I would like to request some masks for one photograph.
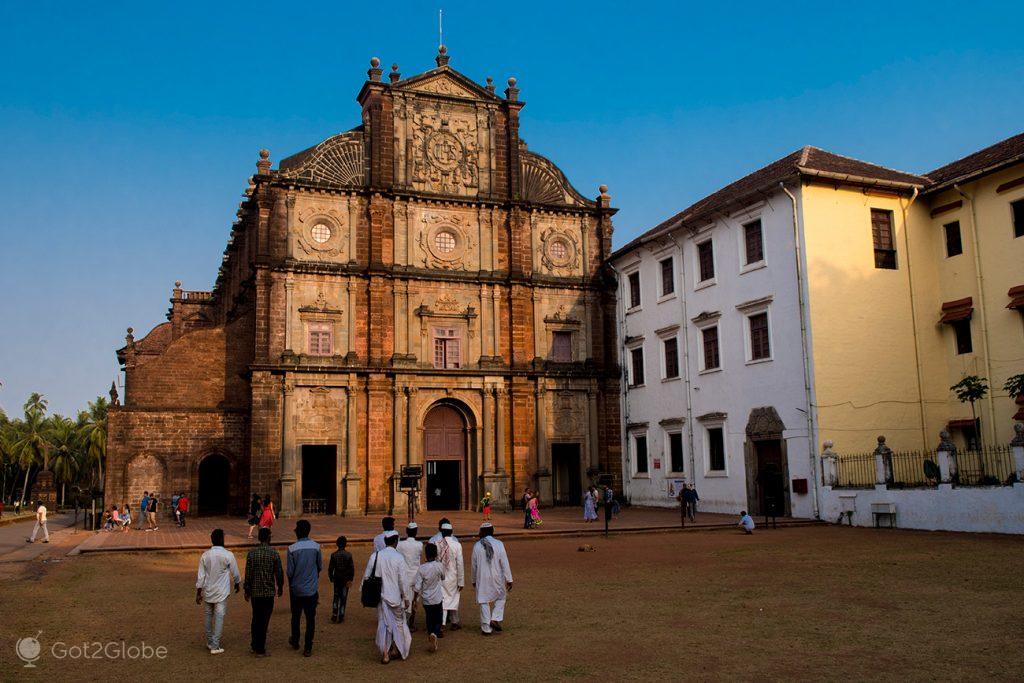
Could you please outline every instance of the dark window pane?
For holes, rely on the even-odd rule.
[[[709,240],[698,245],[698,252],[700,281],[706,281],[714,278],[715,274],[714,269],[714,265],[713,246],[712,241]]]
[[[753,360],[765,359],[770,357],[770,345],[767,313],[760,313],[749,317],[750,336],[751,358]]]
[[[628,277],[629,286],[630,308],[634,308],[640,306],[640,277],[638,272],[633,272]]]
[[[725,460],[724,437],[723,428],[716,427],[707,429],[709,444],[709,469],[713,471],[721,471],[725,470]]]
[[[637,473],[648,473],[648,464],[647,441],[646,436],[639,436],[634,439],[635,446],[636,468]]]
[[[745,247],[746,255],[746,264],[756,263],[763,260],[764,256],[763,246],[762,225],[759,219],[744,226]]]
[[[950,257],[962,254],[962,246],[960,226],[959,221],[957,221],[944,225],[946,245],[947,257]]]
[[[704,353],[704,369],[715,369],[719,367],[720,363],[719,359],[718,332],[717,326],[702,330]]]
[[[674,378],[679,376],[678,346],[675,338],[664,340],[665,366],[665,374],[666,378]]]
[[[882,269],[896,269],[896,253],[892,225],[893,215],[891,211],[876,209],[871,209],[872,233],[875,258],[875,267]]]
[[[957,354],[965,354],[972,353],[973,350],[970,323],[970,319],[953,322],[956,341]]]
[[[638,348],[631,351],[632,372],[631,383],[634,386],[640,385],[644,383],[644,369],[643,352],[642,348]]]
[[[1024,199],[1011,202],[1011,204],[1014,228],[1014,238],[1024,236]]]
[[[664,296],[674,292],[674,261],[671,257],[660,261],[661,272],[662,288],[661,294]]]
[[[684,462],[682,433],[671,433],[669,436],[669,443],[671,467],[671,472],[681,472],[685,471]]]
[[[552,360],[559,362],[572,362],[572,332],[557,331],[553,333],[551,355]]]

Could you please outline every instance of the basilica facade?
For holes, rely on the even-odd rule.
[[[361,124],[274,164],[264,149],[239,210],[213,291],[173,290],[168,320],[138,339],[131,328],[119,356],[125,371],[125,401],[110,413],[106,493],[109,501],[136,501],[144,490],[157,491],[162,499],[186,490],[198,514],[239,512],[253,493],[272,496],[283,514],[360,514],[405,510],[406,496],[397,479],[403,465],[422,465],[420,504],[429,509],[472,509],[488,490],[499,509],[531,487],[545,504],[577,503],[584,487],[602,475],[621,478],[619,380],[615,333],[615,284],[604,264],[611,251],[613,207],[603,186],[592,200],[578,192],[550,160],[528,149],[518,134],[523,103],[514,78],[500,96],[490,78],[482,86],[453,69],[443,47],[432,70],[404,79],[395,64],[387,76],[375,58],[360,93]]]

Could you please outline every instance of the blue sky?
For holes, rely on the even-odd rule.
[[[903,170],[923,172],[1024,129],[1024,4],[1018,2],[786,3],[458,2],[393,2],[387,3],[11,3],[0,4],[0,405],[15,413],[30,390],[46,393],[54,409],[70,414],[107,388],[118,371],[114,354],[130,324],[142,335],[163,318],[174,279],[195,290],[211,287],[235,210],[262,146],[277,160],[360,122],[356,96],[372,55],[398,64],[406,77],[432,67],[437,41],[437,8],[443,7],[452,66],[480,82],[492,75],[501,88],[509,75],[517,76],[525,102],[521,133],[531,148],[552,158],[588,197],[606,182],[617,206],[616,245],[728,182],[807,143]]]

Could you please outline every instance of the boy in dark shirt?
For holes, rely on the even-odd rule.
[[[333,593],[332,612],[331,623],[339,623],[344,621],[347,600],[349,589],[354,578],[354,565],[352,555],[345,550],[348,539],[344,536],[339,536],[336,542],[338,550],[331,554],[328,570],[328,577],[334,588]]]

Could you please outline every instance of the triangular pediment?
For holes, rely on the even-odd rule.
[[[449,67],[445,66],[421,74],[393,85],[393,89],[470,99],[498,99],[495,94],[480,86],[467,77]]]

